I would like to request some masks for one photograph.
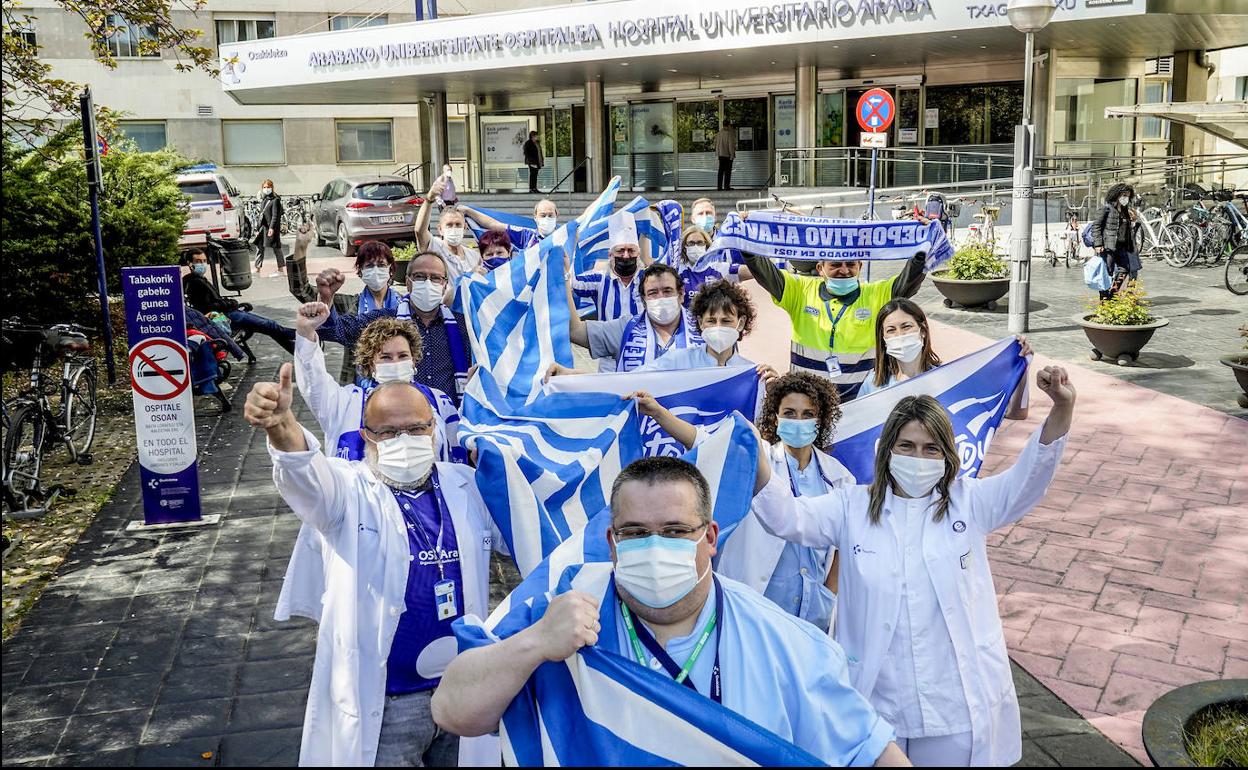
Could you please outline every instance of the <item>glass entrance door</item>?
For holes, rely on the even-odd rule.
[[[632,147],[632,190],[672,190],[676,187],[674,105],[671,101],[630,104],[630,123]]]
[[[740,189],[758,189],[764,187],[770,176],[770,134],[768,100],[765,96],[756,98],[725,99],[723,103],[724,122],[731,122],[735,128],[737,152],[732,171],[732,187]]]
[[[684,102],[676,104],[677,184],[682,189],[714,188],[717,166],[714,143],[719,124],[719,100],[706,100],[693,102]]]

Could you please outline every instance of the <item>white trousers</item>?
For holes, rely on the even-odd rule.
[[[972,738],[970,731],[946,736],[915,738],[896,738],[897,744],[908,757],[915,767],[969,767],[971,758]]]

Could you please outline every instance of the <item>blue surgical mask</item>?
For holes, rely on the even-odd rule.
[[[657,609],[671,606],[689,594],[707,575],[698,575],[696,563],[698,545],[706,536],[705,532],[696,540],[663,537],[657,534],[631,540],[616,541],[615,581],[635,599],[648,607]]]
[[[859,281],[857,277],[843,278],[835,278],[829,277],[825,279],[825,284],[829,292],[835,296],[842,296],[847,295],[858,289]]]
[[[197,275],[203,276],[207,271],[208,265],[205,263],[193,263],[191,267],[193,272]]]
[[[818,433],[817,419],[799,419],[779,418],[777,425],[777,434],[785,445],[795,448],[803,448],[813,443]]]
[[[505,264],[510,258],[510,256],[506,256],[504,257],[492,257],[484,259],[483,263],[488,270],[493,270]]]
[[[695,218],[695,224],[702,230],[709,233],[713,230],[715,222],[715,216],[707,214],[709,215],[702,215]]]

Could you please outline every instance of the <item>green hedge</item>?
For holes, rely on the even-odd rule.
[[[25,148],[4,137],[2,156],[3,192],[0,198],[0,246],[4,253],[0,269],[6,315],[17,315],[34,322],[76,321],[91,326],[99,326],[97,272],[79,124],[70,124],[41,148]],[[124,266],[175,264],[178,257],[177,243],[186,221],[185,201],[176,184],[176,170],[190,161],[172,151],[141,153],[131,143],[114,146],[102,160],[105,189],[100,203],[105,262],[109,292],[115,302],[120,302],[120,269]]]

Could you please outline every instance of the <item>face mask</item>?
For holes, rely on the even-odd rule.
[[[801,419],[779,418],[777,425],[777,433],[782,442],[788,446],[796,448],[801,448],[812,444],[817,436],[818,428],[816,419]]]
[[[665,325],[674,321],[679,316],[680,308],[678,299],[674,297],[646,300],[647,311],[652,321],[659,325]]]
[[[695,262],[701,259],[706,254],[707,250],[706,246],[700,245],[690,245],[685,247],[685,254],[687,259],[692,262]]]
[[[273,194],[273,189],[269,187],[265,187],[261,189],[263,194],[267,196]]]
[[[626,259],[618,258],[614,260],[615,272],[621,277],[629,277],[636,274],[638,262],[636,258],[630,258]]]
[[[1124,207],[1128,206],[1130,201],[1130,197],[1125,195],[1118,198],[1118,202],[1120,206]]]
[[[442,303],[443,292],[441,286],[427,281],[413,281],[409,299],[415,307],[423,312],[430,312]]]
[[[911,498],[919,498],[926,497],[945,474],[945,460],[920,458],[892,453],[889,466],[892,477],[900,489]]]
[[[448,245],[457,246],[462,242],[464,234],[463,228],[457,227],[455,228],[447,228],[443,233],[443,238]]]
[[[657,534],[616,543],[617,560],[614,569],[616,583],[645,606],[657,609],[669,607],[688,595],[705,576],[697,573],[696,561],[698,545],[705,536],[695,541],[682,538],[665,538]]]
[[[509,254],[508,256],[500,256],[490,257],[483,259],[482,264],[489,270],[493,270],[505,264],[510,258]]]
[[[843,278],[835,278],[829,277],[825,279],[825,284],[829,292],[835,296],[842,296],[850,294],[857,289],[859,283],[857,277]]]
[[[374,367],[374,379],[379,383],[384,383],[394,381],[410,382],[415,372],[413,361],[409,359],[404,361],[378,363]]]
[[[919,356],[923,348],[922,336],[920,332],[915,332],[886,339],[885,344],[887,354],[903,363],[911,363]]]
[[[721,353],[732,348],[740,338],[740,331],[734,327],[715,326],[703,329],[701,335],[709,348],[715,352]]]
[[[368,288],[374,292],[379,291],[386,287],[389,283],[390,279],[390,269],[387,267],[369,267],[363,269],[361,273],[362,279]]]
[[[191,266],[193,272],[197,275],[203,276],[202,275],[206,274],[208,265],[205,263],[195,263]]]
[[[708,214],[695,217],[695,224],[702,230],[706,232],[710,232],[714,229],[715,217]]]
[[[556,216],[540,216],[536,218],[536,224],[538,232],[543,237],[548,235],[553,232],[556,226]]]
[[[377,443],[376,470],[389,479],[404,485],[423,482],[429,475],[434,461],[433,439],[431,435],[401,435]]]

